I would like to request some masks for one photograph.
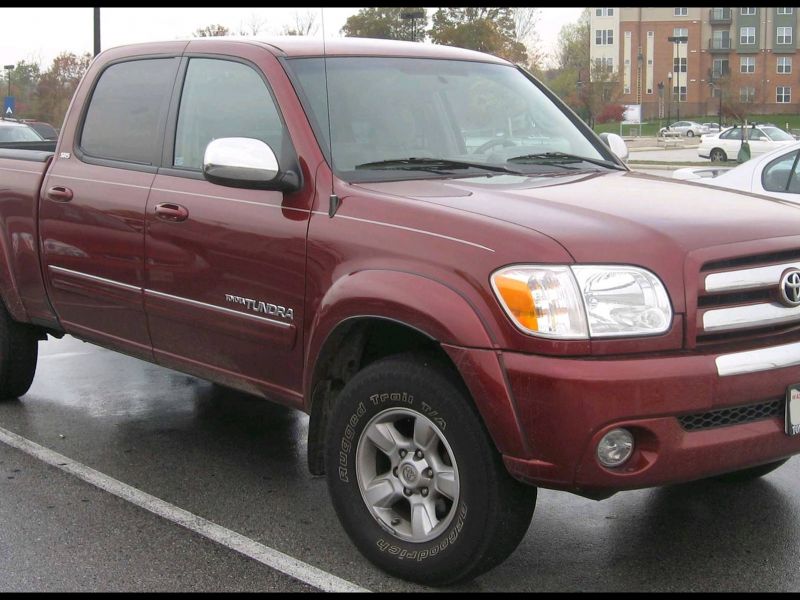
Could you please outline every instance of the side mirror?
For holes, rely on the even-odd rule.
[[[233,187],[295,191],[300,188],[299,176],[293,171],[281,171],[277,158],[269,145],[258,139],[238,137],[213,139],[206,147],[203,163],[203,174],[209,182]]]
[[[612,133],[601,133],[600,137],[603,141],[617,157],[624,161],[627,161],[629,155],[629,151],[625,142],[619,135]]]

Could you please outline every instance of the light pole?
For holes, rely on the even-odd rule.
[[[11,73],[14,69],[16,65],[10,64],[12,65],[4,65],[4,69],[9,73],[7,73],[8,83],[8,95],[10,98],[11,94]]]
[[[719,104],[718,117],[719,121],[720,129],[722,128],[722,88],[718,86],[715,82],[709,80],[708,84],[712,89],[712,96],[714,90],[718,90],[719,96]]]
[[[421,19],[425,17],[425,12],[421,10],[416,11],[404,11],[400,13],[400,18],[406,20],[412,20],[412,41],[416,41],[416,19]]]
[[[667,126],[671,126],[671,105],[673,94],[673,89],[672,82],[673,74],[671,70],[667,76],[668,80],[669,90],[668,102],[667,107],[668,107],[667,122]]]
[[[678,67],[677,88],[678,86],[677,109],[677,120],[680,121],[680,110],[681,78],[682,67],[680,58],[680,44],[687,44],[687,64],[688,62],[688,36],[669,36],[668,41],[674,44],[678,44],[677,49]],[[688,94],[688,81],[687,83],[687,96]]]

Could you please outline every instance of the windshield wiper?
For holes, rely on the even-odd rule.
[[[625,168],[611,162],[604,160],[585,157],[556,151],[557,152],[546,152],[523,155],[514,157],[507,159],[507,162],[523,164],[538,163],[543,163],[570,169],[575,168],[566,166],[567,163],[587,162],[598,165],[619,170],[626,170]]]
[[[465,169],[474,168],[488,171],[520,175],[524,173],[499,165],[493,165],[476,162],[460,161],[441,158],[411,157],[402,159],[394,159],[365,163],[356,165],[354,169],[397,170],[414,170],[438,172],[456,169]]]

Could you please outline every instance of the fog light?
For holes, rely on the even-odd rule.
[[[597,457],[602,464],[607,467],[618,467],[627,461],[633,453],[634,445],[633,435],[627,429],[614,429],[606,434],[599,443],[597,449]]]

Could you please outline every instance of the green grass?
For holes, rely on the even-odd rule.
[[[770,122],[781,128],[785,128],[788,122],[788,129],[800,129],[800,114],[795,115],[752,115],[748,116],[748,121],[754,121],[758,123],[765,122]],[[666,119],[660,121],[656,120],[641,124],[641,136],[656,136],[660,127],[667,124]],[[605,132],[618,134],[620,131],[620,122],[608,122],[601,124],[597,124],[593,130],[597,133],[601,133]],[[681,120],[688,120],[702,123],[707,122],[717,121],[717,115],[712,116],[696,116],[682,117]],[[631,129],[637,126],[623,125],[623,135],[628,136]],[[734,122],[727,118],[725,121],[726,126]],[[673,114],[673,121],[677,120]]]

